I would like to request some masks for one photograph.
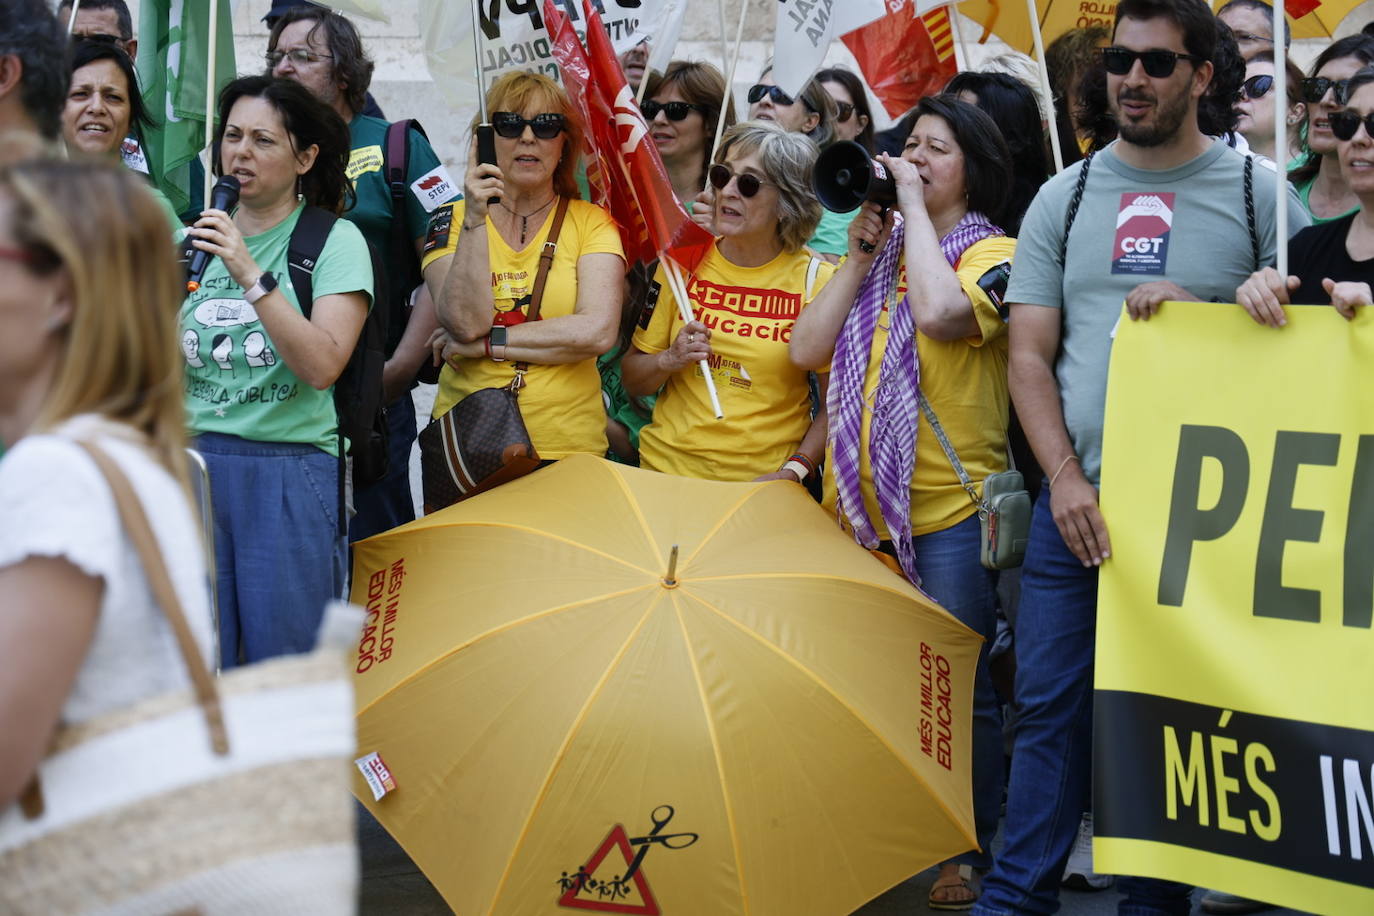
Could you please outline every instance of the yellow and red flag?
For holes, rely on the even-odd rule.
[[[866,81],[892,117],[899,117],[916,104],[921,97],[938,93],[957,71],[954,43],[948,7],[938,7],[918,16],[910,0],[888,0],[886,15],[861,28],[843,34],[842,40],[854,55]]]

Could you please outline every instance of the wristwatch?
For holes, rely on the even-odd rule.
[[[508,331],[507,327],[500,325],[494,325],[491,329],[488,340],[488,349],[491,360],[501,362],[506,360],[507,335]]]
[[[253,286],[246,290],[243,299],[251,305],[255,305],[262,298],[278,288],[277,280],[271,272],[264,272],[258,279]]]

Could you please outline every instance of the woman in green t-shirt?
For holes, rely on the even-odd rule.
[[[186,369],[188,422],[210,471],[216,532],[217,587],[222,659],[225,666],[311,649],[325,603],[343,591],[346,555],[340,439],[332,393],[359,337],[371,301],[372,271],[367,247],[355,225],[337,219],[311,273],[313,294],[309,317],[303,313],[288,271],[288,245],[303,210],[311,205],[339,215],[351,190],[345,171],[350,147],[347,127],[338,115],[297,82],[255,75],[234,81],[221,93],[215,167],[241,182],[239,206],[231,213],[207,209],[189,231],[194,247],[215,255],[180,311],[180,333]]]

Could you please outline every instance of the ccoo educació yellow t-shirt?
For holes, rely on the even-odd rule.
[[[608,447],[605,434],[606,418],[601,395],[601,381],[594,357],[576,363],[556,365],[530,364],[519,398],[520,411],[540,459],[556,459],[579,453],[603,455]],[[562,226],[541,302],[540,320],[574,314],[578,292],[577,260],[585,255],[604,252],[624,258],[619,232],[607,212],[587,201],[571,200]],[[512,323],[510,313],[527,313],[541,253],[557,206],[550,208],[541,228],[519,252],[507,245],[488,217],[486,226],[494,306],[493,323]],[[442,370],[432,416],[437,418],[468,395],[480,389],[506,386],[515,375],[514,361],[497,362],[484,357],[461,360],[459,366],[448,365]],[[465,205],[459,201],[439,208],[431,218],[422,267],[427,268],[432,262],[456,252]]]
[[[782,253],[761,267],[745,268],[729,262],[714,245],[686,284],[694,317],[712,330],[710,365],[725,419],[716,420],[699,364],[672,374],[656,401],[652,422],[640,432],[641,467],[688,477],[723,480],[748,480],[778,470],[795,451],[811,423],[808,372],[791,365],[787,348],[796,317],[834,273],[835,267],[802,251]],[[650,299],[633,339],[634,347],[649,354],[669,349],[684,324],[661,266]],[[814,276],[807,296],[808,272]]]
[[[1005,306],[979,284],[987,276],[989,285],[1004,291],[1006,274],[1015,251],[1015,240],[1006,236],[982,239],[967,248],[955,266],[956,275],[973,308],[980,335],[953,341],[936,341],[916,330],[921,388],[976,489],[988,475],[1007,469],[1008,381],[1008,342]],[[915,468],[910,489],[912,533],[921,535],[944,530],[972,515],[977,510],[922,412],[917,423]],[[890,325],[886,304],[876,327],[864,388],[864,411],[861,429],[860,464],[861,490],[869,517],[881,539],[890,539],[878,505],[869,458],[871,412]],[[822,504],[833,513],[837,497],[832,467],[828,453]],[[903,258],[896,295],[889,300],[905,308],[906,276]]]

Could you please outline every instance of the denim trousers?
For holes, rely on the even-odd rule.
[[[355,542],[414,520],[414,505],[410,483],[410,461],[412,446],[417,436],[416,414],[411,394],[408,390],[399,398],[387,406],[388,432],[388,472],[385,478],[369,486],[354,489],[355,514],[349,523],[349,542]]]
[[[980,523],[976,514],[946,529],[914,538],[917,571],[922,580],[922,589],[955,617],[984,638],[977,663],[973,693],[972,794],[976,834],[980,849],[963,854],[949,861],[986,870],[991,864],[990,845],[995,835],[1001,806],[1004,767],[1000,709],[989,669],[989,652],[996,634],[997,602],[997,575],[980,564]]]
[[[1092,747],[1092,699],[1098,569],[1082,565],[1065,544],[1051,515],[1049,487],[1043,487],[1034,509],[1029,543],[1022,571],[1020,601],[1015,630],[1017,665],[1015,688],[1018,719],[1014,739],[1003,846],[973,913],[979,916],[1004,916],[1056,913],[1063,871],[1090,799]],[[1125,877],[1118,882],[1120,916],[1188,916],[1190,886],[1156,879]]]
[[[259,442],[225,434],[203,433],[193,445],[203,455],[209,471],[214,519],[218,609],[222,665],[226,668],[277,656],[313,650],[325,605],[331,598],[340,597],[345,579],[347,544],[339,528],[339,460],[313,445]]]

